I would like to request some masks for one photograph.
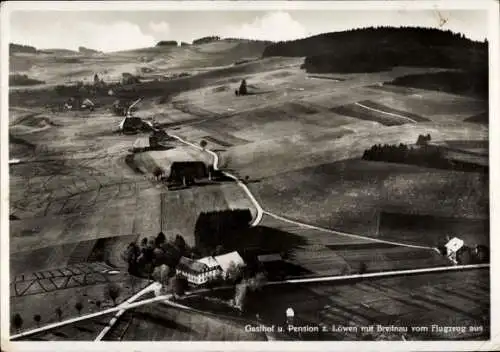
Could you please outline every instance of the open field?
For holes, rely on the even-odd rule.
[[[277,175],[249,185],[266,209],[293,219],[334,229],[395,240],[403,240],[418,244],[424,244],[434,246],[447,235],[465,236],[469,241],[488,243],[488,233],[483,226],[475,227],[451,226],[446,226],[439,231],[426,232],[415,229],[413,234],[409,231],[396,232],[390,229],[381,229],[377,235],[377,218],[381,211],[393,211],[403,214],[414,214],[463,219],[483,219],[487,224],[489,211],[487,175],[423,168],[407,165],[356,160],[348,160]],[[468,231],[475,228],[474,233]]]
[[[263,341],[267,340],[264,334],[245,332],[243,323],[237,323],[233,320],[221,319],[213,315],[208,315],[185,311],[175,308],[167,306],[161,303],[157,303],[127,311],[115,329],[120,330],[121,340],[126,341],[162,341],[166,340],[183,341]],[[109,335],[115,336],[112,330]]]
[[[445,266],[451,264],[432,249],[421,249],[374,242],[369,240],[370,237],[388,240],[399,240],[403,243],[422,245],[418,240],[411,241],[393,234],[392,239],[387,236],[374,236],[369,233],[359,233],[367,237],[366,239],[349,237],[287,223],[265,215],[262,225],[282,232],[287,235],[282,236],[282,249],[287,249],[287,257],[286,261],[302,269],[302,275],[310,276],[327,275],[342,275],[356,273],[362,270],[371,272],[440,266]],[[294,239],[295,245],[286,245],[287,239]],[[293,276],[293,273],[286,273]],[[362,265],[366,268],[361,269]],[[266,248],[265,244],[262,249]]]
[[[369,333],[362,333],[360,327],[379,324],[385,326],[391,325],[408,327],[408,332],[403,334],[408,340],[475,339],[485,340],[489,338],[489,271],[481,269],[461,272],[430,274],[401,277],[366,280],[354,283],[314,284],[264,288],[263,292],[250,298],[248,310],[251,316],[258,312],[265,324],[284,324],[285,309],[292,306],[297,321],[308,325],[343,326],[358,326],[358,332],[342,332],[318,334],[304,334],[304,339],[345,340],[360,340]],[[482,331],[459,334],[450,332],[431,332],[431,323],[441,326],[471,326],[482,327]],[[411,327],[425,326],[429,328],[429,332],[411,332]],[[372,332],[370,339],[380,337],[381,333]],[[401,340],[401,334],[395,333],[395,339]],[[392,334],[385,334],[386,338]]]

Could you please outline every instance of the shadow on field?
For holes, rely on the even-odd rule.
[[[138,318],[138,319],[147,321],[153,324],[161,327],[167,329],[176,330],[185,333],[194,333],[195,331],[187,326],[176,322],[176,321],[170,319],[161,311],[140,311],[136,310],[132,312],[134,318]],[[155,308],[159,308],[157,304]]]
[[[237,251],[245,258],[246,262],[254,262],[256,257],[262,254],[279,253],[284,257],[288,256],[296,249],[304,246],[308,243],[304,238],[298,235],[273,228],[265,226],[260,226],[251,227],[250,223],[253,218],[249,209],[232,209],[228,210],[216,211],[201,213],[198,218],[195,227],[195,238],[196,248],[200,250],[202,254],[211,255],[219,248],[222,247],[224,252],[233,251]],[[293,264],[284,262],[280,262],[278,266],[279,271],[285,276],[304,274],[308,270]]]

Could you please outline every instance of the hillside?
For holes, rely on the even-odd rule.
[[[388,27],[368,28],[322,34],[303,39],[285,42],[281,42],[267,46],[263,53],[264,57],[275,56],[298,57],[305,57],[303,68],[312,73],[341,72],[346,73],[383,71],[395,66],[439,67],[479,71],[486,71],[488,66],[488,42],[475,42],[453,32],[427,28],[409,27],[396,28]]]

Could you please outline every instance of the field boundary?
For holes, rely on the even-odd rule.
[[[383,243],[398,246],[402,246],[411,248],[432,250],[435,251],[436,247],[423,246],[407,244],[404,243],[385,240],[378,239],[360,235],[353,234],[325,228],[313,225],[303,223],[298,221],[292,220],[270,212],[264,210],[264,214],[279,220],[292,224],[320,231],[331,233],[342,236],[361,239],[368,240],[375,242]]]
[[[381,110],[369,107],[358,102],[356,102],[355,105],[356,105],[369,110],[385,114],[396,117],[402,118],[409,121],[413,123],[417,123],[417,121],[405,116],[393,113],[388,112]]]

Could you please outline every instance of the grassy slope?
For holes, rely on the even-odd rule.
[[[198,67],[203,71],[205,67],[223,66],[230,65],[239,60],[250,57],[260,57],[266,44],[261,42],[228,42],[223,41],[219,42],[183,47],[159,47],[142,49],[98,55],[83,55],[79,54],[69,55],[70,59],[65,61],[60,53],[52,54],[15,54],[10,56],[11,68],[11,73],[25,73],[34,78],[42,79],[49,83],[63,83],[69,80],[75,81],[82,79],[90,81],[93,77],[94,73],[98,73],[106,81],[119,79],[122,72],[129,72],[135,74],[140,67],[147,67],[153,70],[153,74],[167,75],[171,73]],[[146,58],[145,62],[141,58]]]

